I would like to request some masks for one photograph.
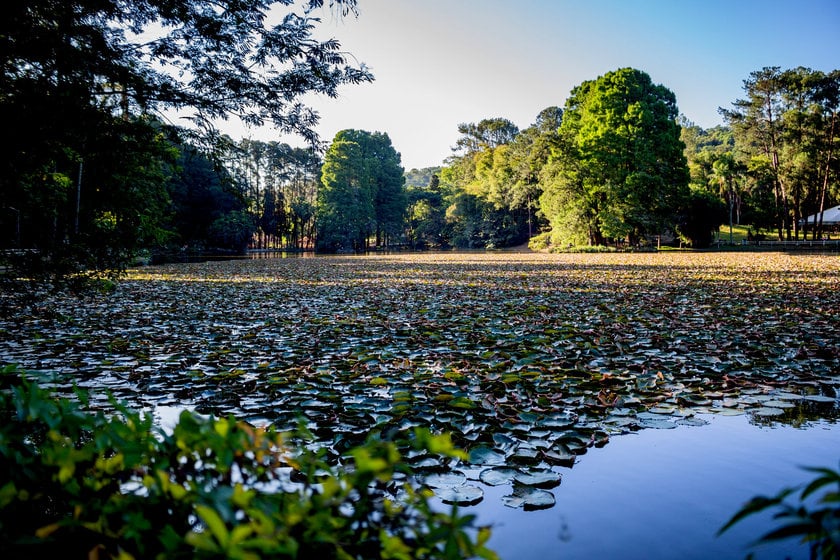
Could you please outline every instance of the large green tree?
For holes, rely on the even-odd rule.
[[[678,111],[674,94],[664,86],[654,84],[646,73],[632,68],[623,68],[582,84],[573,89],[567,101],[560,130],[560,134],[540,206],[551,223],[557,242],[602,244],[609,240],[625,240],[634,243],[646,235],[658,234],[674,226],[686,196],[689,176],[677,121]]]
[[[3,269],[13,274],[37,272],[38,267],[59,276],[81,270],[118,268],[126,263],[134,248],[157,237],[165,176],[150,176],[167,167],[172,155],[161,123],[176,116],[194,142],[218,139],[215,126],[219,119],[237,118],[250,125],[269,124],[315,143],[317,114],[301,103],[302,95],[313,92],[335,96],[340,85],[373,79],[366,69],[348,64],[336,40],[316,40],[313,35],[324,0],[255,0],[248,2],[229,0],[30,0],[2,3],[0,17],[0,120],[14,135],[14,143],[0,154],[0,200],[4,248],[25,249],[31,266],[21,270],[10,251],[1,252]],[[342,12],[355,9],[356,0],[329,0],[329,5]],[[109,245],[90,258],[93,240],[108,240]]]
[[[388,135],[384,133],[349,129],[338,132],[325,155],[322,171],[322,184],[317,196],[317,251],[367,251],[370,238],[374,238],[376,247],[389,245],[403,230],[407,201],[405,188],[404,170],[400,164],[400,155],[395,150]]]
[[[423,175],[426,179],[407,186],[407,192],[406,229],[405,236],[410,248],[415,249],[434,247],[442,247],[447,245],[446,228],[444,197],[441,187],[439,175],[441,167],[421,169],[406,173],[406,182],[413,180],[417,181],[416,175]]]

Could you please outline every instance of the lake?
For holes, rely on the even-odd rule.
[[[421,484],[479,514],[479,523],[494,525],[492,545],[505,558],[742,558],[747,543],[771,527],[767,517],[748,520],[718,539],[714,533],[747,499],[807,480],[799,465],[838,467],[840,360],[840,259],[831,256],[772,253],[675,253],[576,255],[474,252],[240,260],[162,265],[133,269],[113,294],[52,298],[0,319],[0,364],[17,363],[62,393],[73,384],[99,392],[92,402],[106,407],[103,388],[136,407],[166,416],[185,407],[203,414],[234,415],[253,424],[292,428],[301,418],[340,464],[342,452],[369,434],[407,434],[417,425],[449,433],[470,459],[457,463],[430,456],[408,456]],[[767,557],[805,554],[783,547]]]
[[[570,470],[564,473],[562,484],[554,490],[558,504],[552,509],[514,514],[489,492],[482,503],[467,510],[478,512],[479,521],[496,524],[490,546],[506,559],[581,559],[585,558],[658,559],[743,559],[750,550],[749,545],[772,527],[771,514],[749,518],[717,538],[716,533],[746,501],[757,495],[772,496],[785,487],[806,483],[811,477],[800,466],[839,466],[840,428],[837,423],[816,422],[803,429],[780,425],[769,427],[750,424],[747,417],[709,417],[709,426],[683,427],[672,430],[645,430],[636,434],[613,438],[605,448],[591,450]],[[791,541],[770,546],[764,545],[754,548],[757,559],[808,559],[808,551]]]

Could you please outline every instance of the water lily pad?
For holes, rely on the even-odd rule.
[[[435,495],[439,497],[444,503],[464,506],[468,506],[477,504],[484,498],[484,493],[482,489],[478,487],[469,485],[464,485],[457,487],[450,487],[438,488],[434,490]]]
[[[433,470],[443,468],[443,465],[439,458],[430,456],[424,456],[410,461],[413,468],[420,470]]]
[[[781,392],[774,395],[776,399],[785,400],[803,400],[805,396],[801,395],[787,392]]]
[[[648,419],[640,421],[640,425],[645,428],[662,429],[673,429],[677,427],[677,424],[668,420],[662,419]]]
[[[822,395],[804,395],[803,399],[811,402],[822,403],[833,403],[838,400],[835,398]]]
[[[467,397],[460,396],[452,398],[448,403],[451,407],[459,409],[467,409],[467,410],[476,408],[477,404]]]
[[[554,495],[550,492],[532,487],[517,484],[514,488],[513,493],[502,498],[502,502],[508,507],[517,508],[521,507],[527,510],[532,510],[547,509],[553,507],[556,502]]]
[[[543,452],[543,459],[550,464],[571,468],[575,463],[577,459],[577,455],[569,451],[565,447],[561,448],[556,446]]]
[[[785,412],[782,408],[765,407],[761,407],[752,412],[757,416],[768,417],[779,416],[783,415]]]
[[[521,445],[516,448],[516,449],[510,456],[510,460],[518,463],[531,464],[536,464],[539,460],[539,451],[529,446]]]
[[[482,465],[504,465],[506,461],[506,455],[494,449],[484,446],[480,446],[471,450],[469,454],[469,462],[473,464]]]
[[[507,450],[511,449],[518,444],[518,440],[511,437],[506,434],[497,432],[493,434],[493,441],[500,449]]]
[[[515,481],[523,485],[545,488],[552,488],[558,486],[561,481],[561,474],[548,470],[530,470],[527,472],[520,472],[515,475]]]
[[[435,488],[451,488],[461,486],[465,484],[467,479],[463,473],[456,471],[451,471],[451,472],[431,474],[424,477],[423,481],[428,486]]]
[[[535,423],[542,427],[560,429],[564,429],[572,426],[577,419],[577,415],[569,412],[559,413],[539,420]]]
[[[479,477],[481,482],[490,486],[497,486],[512,483],[518,474],[522,474],[517,469],[505,468],[493,468],[482,470]]]
[[[716,408],[713,413],[723,416],[737,416],[744,415],[745,411],[739,408]]]
[[[694,417],[687,417],[679,419],[675,422],[677,425],[686,426],[694,426],[694,427],[706,425],[710,423],[705,419]]]
[[[795,408],[796,405],[790,402],[783,400],[769,400],[764,402],[765,407],[786,409],[789,408]]]

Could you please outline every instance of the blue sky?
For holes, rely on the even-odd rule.
[[[389,133],[406,169],[440,165],[457,141],[457,124],[495,117],[508,118],[522,129],[533,123],[540,110],[553,105],[563,106],[572,87],[621,67],[638,68],[675,93],[680,112],[703,128],[723,124],[717,110],[744,96],[743,83],[750,73],[766,66],[805,67],[826,71],[840,68],[840,0],[359,0],[360,15],[339,20],[325,13],[318,35],[335,37],[354,58],[367,64],[376,76],[374,83],[343,87],[338,99],[307,98],[323,117],[317,131],[328,141],[341,129],[352,128]],[[236,130],[231,135],[296,143],[295,138],[279,138],[269,130],[250,131]]]

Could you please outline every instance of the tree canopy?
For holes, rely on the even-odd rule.
[[[560,130],[561,137],[552,159],[550,173],[541,204],[557,236],[565,242],[601,244],[608,239],[626,239],[632,243],[646,235],[657,234],[674,225],[677,211],[687,191],[688,173],[677,121],[678,111],[674,94],[663,86],[654,84],[645,72],[625,67],[575,87],[567,101]]]
[[[302,95],[313,92],[335,97],[339,86],[373,79],[365,67],[348,64],[336,40],[317,41],[312,35],[324,0],[258,0],[250,2],[191,0],[78,0],[64,1],[5,2],[0,9],[0,117],[16,141],[0,155],[3,231],[16,233],[7,237],[4,248],[27,249],[26,260],[4,251],[4,266],[13,273],[35,274],[39,268],[63,275],[85,270],[122,268],[136,248],[160,239],[165,176],[161,175],[176,158],[172,127],[163,123],[178,117],[180,135],[205,144],[219,138],[214,125],[220,119],[237,118],[250,125],[271,124],[283,132],[296,133],[312,144],[319,142],[313,128],[318,115],[301,102]],[[329,6],[344,13],[355,8],[356,0],[329,0]]]
[[[402,231],[407,202],[405,188],[404,170],[400,164],[400,156],[393,147],[389,136],[385,133],[356,130],[344,130],[337,133],[325,156],[322,172],[322,184],[318,194],[317,219],[318,232],[317,248],[322,251],[363,251],[367,249],[370,237],[375,236],[376,247],[389,245],[389,240],[399,235]]]
[[[186,110],[185,117],[201,127],[211,127],[214,119],[240,118],[250,125],[272,124],[282,131],[297,133],[312,141],[317,140],[312,128],[318,116],[299,101],[302,95],[313,91],[335,97],[339,85],[371,80],[366,68],[349,66],[336,40],[318,41],[311,35],[319,19],[313,11],[324,4],[323,0],[307,0],[296,7],[293,0],[258,0],[247,2],[192,0],[78,0],[57,3],[47,0],[22,2],[5,3],[2,12],[2,50],[4,65],[4,103],[40,111],[60,108],[62,102],[73,104],[67,117],[77,117],[81,109],[134,114],[159,114],[167,109]],[[330,0],[329,4],[345,10],[355,9],[356,0]],[[39,94],[32,103],[25,103],[32,94]]]
[[[801,67],[784,71],[777,67],[766,67],[752,73],[744,82],[745,98],[734,101],[732,109],[720,109],[733,130],[739,150],[738,156],[755,191],[765,191],[773,209],[771,219],[780,238],[798,238],[802,219],[810,213],[821,214],[829,200],[838,196],[836,179],[838,168],[838,113],[840,109],[840,69],[827,73]],[[823,224],[811,224],[814,236],[820,235]]]
[[[775,226],[779,237],[796,238],[806,229],[820,236],[823,226],[802,220],[837,202],[837,116],[840,105],[840,74],[770,67],[752,73],[744,84],[746,96],[723,113],[729,125],[705,131],[678,117],[675,94],[638,69],[621,68],[574,87],[564,107],[546,107],[526,129],[501,116],[458,124],[459,137],[444,167],[404,172],[388,134],[349,130],[338,133],[322,163],[323,146],[313,129],[319,116],[302,102],[307,93],[336,96],[341,85],[373,80],[365,65],[349,62],[336,40],[315,38],[321,9],[344,15],[356,12],[357,0],[176,1],[172,0],[37,0],[0,6],[0,116],[15,140],[0,156],[0,272],[11,278],[65,277],[123,269],[141,248],[162,246],[312,250],[355,250],[392,245],[489,248],[521,244],[541,233],[556,245],[631,243],[672,230],[697,247],[709,244],[728,208],[730,225],[745,219],[757,227]],[[217,124],[227,118],[255,126],[267,124],[302,137],[309,148],[294,148],[279,142],[235,141],[218,133]]]

